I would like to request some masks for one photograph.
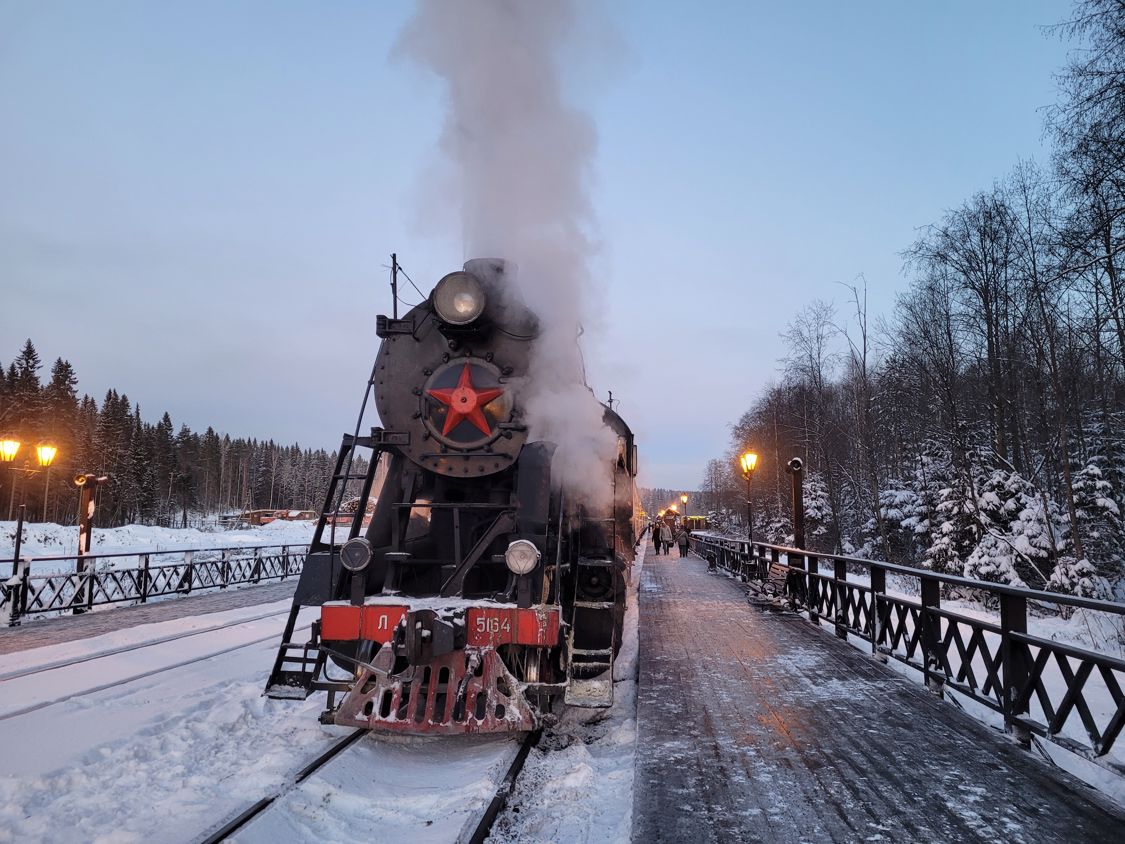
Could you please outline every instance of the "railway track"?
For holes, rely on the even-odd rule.
[[[294,776],[291,782],[273,794],[258,801],[233,818],[216,831],[201,840],[200,844],[217,844],[228,839],[246,826],[285,794],[295,788],[358,740],[368,731],[356,730],[345,738],[337,742],[313,760]]]
[[[128,684],[155,675],[187,666],[266,642],[276,640],[279,634],[277,630],[252,640],[176,662],[126,676],[115,680],[46,700],[0,714],[0,722],[14,718],[74,699]],[[308,629],[308,624],[298,630]]]
[[[148,641],[119,646],[72,658],[14,670],[0,674],[0,683],[58,669],[70,667],[87,662],[128,652],[132,652],[183,639],[215,632],[244,624],[269,618],[288,615],[289,607],[282,610],[238,619],[221,624],[195,630],[164,636]]]
[[[347,751],[357,745],[369,731],[360,729],[341,739],[315,758],[282,787],[248,807],[200,840],[198,844],[217,844],[225,841],[253,843],[259,841],[271,841],[300,832],[310,832],[308,827],[293,828],[284,816],[289,812],[303,820],[308,819],[310,802],[329,809],[336,802],[346,805],[357,798],[368,803],[372,813],[381,815],[394,810],[393,801],[401,798],[351,771],[341,771],[336,779],[368,785],[367,793],[351,792],[345,795],[333,790],[332,767],[342,767],[350,761],[353,767],[373,773],[391,765],[399,778],[409,779],[413,772],[427,780],[426,792],[442,786],[429,785],[430,779],[439,777],[444,770],[460,771],[468,758],[474,768],[486,767],[490,773],[504,773],[490,782],[494,792],[486,804],[477,799],[476,809],[464,817],[453,814],[423,820],[412,808],[404,812],[410,822],[425,830],[427,840],[439,840],[447,832],[449,841],[480,844],[488,838],[495,820],[505,805],[530,751],[539,740],[540,731],[528,732],[520,743],[477,737],[445,738],[431,742],[426,749],[435,751],[415,760],[414,770],[402,767],[400,755],[404,746],[393,738],[367,742],[354,750],[366,749],[368,758],[349,760]],[[312,801],[301,800],[300,792],[303,785],[317,779]],[[476,752],[473,743],[485,745],[484,753]],[[271,824],[270,811],[280,814]],[[294,807],[285,807],[286,800],[293,800]],[[405,827],[394,832],[409,833],[410,829]]]

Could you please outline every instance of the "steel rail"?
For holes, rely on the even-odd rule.
[[[222,825],[219,829],[199,840],[198,844],[219,844],[243,828],[312,775],[325,767],[328,763],[370,731],[366,729],[360,729],[336,743],[318,756],[293,777],[290,781],[270,795],[259,800]],[[498,784],[493,797],[484,810],[471,836],[467,839],[470,844],[482,844],[487,838],[500,812],[504,807],[531,750],[539,741],[542,730],[534,730],[525,736],[516,755]]]
[[[496,819],[506,804],[516,780],[521,772],[531,749],[537,744],[541,736],[542,730],[535,730],[528,733],[505,775],[499,784],[494,795],[472,835],[468,840],[470,844],[483,844],[490,834]]]
[[[99,692],[168,671],[174,670],[219,656],[276,639],[279,634],[275,631],[269,635],[187,660],[153,669],[95,687],[76,692],[9,712],[0,715],[1,722],[80,697]],[[305,625],[301,630],[308,629],[309,625]]]
[[[365,729],[359,729],[337,742],[310,762],[295,775],[293,779],[271,795],[259,800],[230,820],[217,830],[201,840],[198,844],[218,844],[245,826],[283,796],[298,786],[311,775],[319,770],[343,751],[349,747],[369,731]]]
[[[112,648],[77,657],[11,671],[0,674],[0,683],[36,674],[68,667],[90,661],[163,644],[181,639],[213,632],[264,619],[288,614],[289,608],[278,611],[244,618],[197,630],[173,634],[147,641]]]

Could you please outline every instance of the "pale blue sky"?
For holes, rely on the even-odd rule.
[[[128,393],[151,419],[167,408],[176,423],[331,448],[350,429],[376,344],[374,314],[390,310],[383,265],[392,250],[424,290],[463,259],[460,242],[421,235],[414,196],[433,157],[443,111],[437,84],[388,54],[411,5],[404,2],[0,2],[0,360],[6,365],[29,335],[46,360],[66,356],[77,366],[82,389],[99,398],[110,385]],[[641,439],[647,484],[695,487],[707,460],[725,448],[729,427],[776,372],[780,330],[808,300],[845,298],[839,283],[867,277],[873,314],[888,312],[903,283],[899,254],[924,226],[1028,157],[1045,157],[1041,109],[1055,101],[1054,78],[1068,47],[1039,29],[1069,15],[1068,2],[622,2],[608,5],[621,53],[605,67],[573,69],[584,83],[608,70],[611,81],[588,103],[600,136],[594,204],[606,248],[597,260],[610,334],[587,350],[588,375],[599,393],[611,388]]]

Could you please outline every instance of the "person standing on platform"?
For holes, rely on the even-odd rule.
[[[688,530],[685,526],[681,531],[678,537],[678,541],[680,556],[682,558],[686,557],[688,553],[689,539],[689,534]]]
[[[652,537],[656,555],[660,555],[661,553],[662,540],[661,531],[661,522],[658,521],[653,523],[652,530]]]
[[[664,547],[666,553],[670,554],[673,540],[673,535],[671,527],[667,523],[662,521],[660,525],[660,529],[661,541]]]

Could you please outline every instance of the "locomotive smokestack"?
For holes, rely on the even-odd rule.
[[[497,282],[499,286],[505,286],[510,284],[518,269],[514,263],[502,258],[475,258],[468,260],[464,263],[463,269],[485,282]]]

